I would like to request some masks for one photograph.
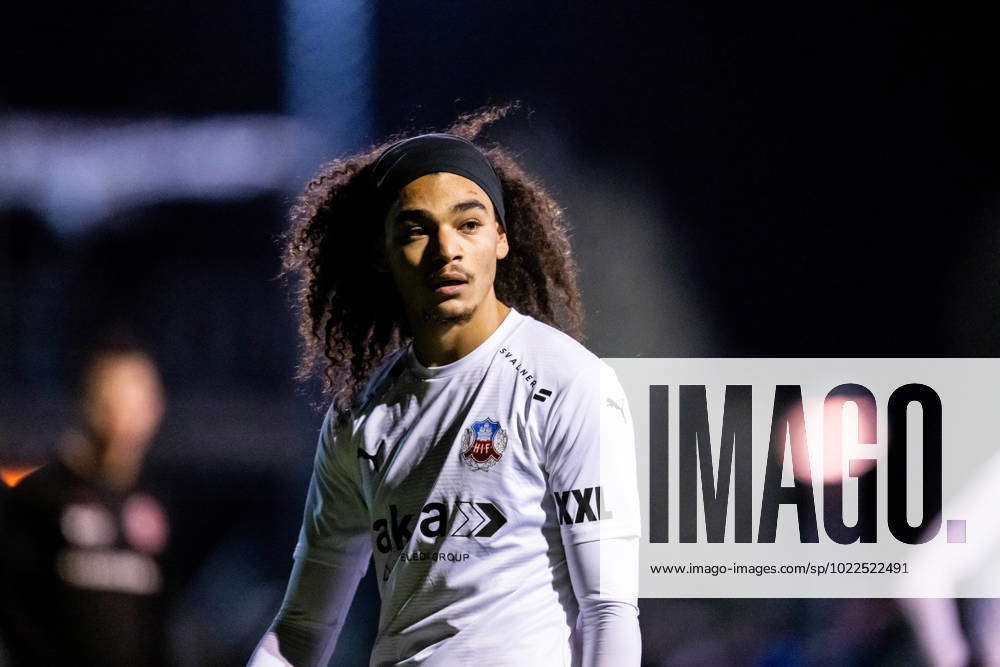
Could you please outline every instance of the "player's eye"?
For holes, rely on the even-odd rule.
[[[460,227],[464,231],[474,231],[483,225],[479,220],[474,219],[470,219],[470,220],[463,222]]]

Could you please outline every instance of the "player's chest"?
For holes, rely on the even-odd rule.
[[[443,393],[437,396],[411,397],[377,406],[357,434],[357,463],[363,490],[370,503],[376,504],[387,499],[425,501],[437,495],[459,497],[508,495],[525,486],[544,481],[539,460],[537,438],[517,403],[496,391],[481,391],[475,394]]]

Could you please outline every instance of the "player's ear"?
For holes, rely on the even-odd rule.
[[[499,234],[496,252],[496,259],[500,260],[506,257],[509,252],[509,245],[504,225],[497,221],[498,229],[498,234]]]

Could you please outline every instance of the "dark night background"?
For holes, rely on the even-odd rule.
[[[286,209],[310,168],[398,131],[438,129],[483,104],[521,100],[527,110],[497,124],[489,136],[511,147],[568,210],[588,317],[588,345],[598,356],[996,356],[1000,323],[997,261],[1000,182],[997,9],[989,4],[875,6],[858,3],[597,3],[544,1],[495,3],[332,3],[329,11],[303,2],[155,2],[88,5],[61,2],[7,7],[0,27],[0,352],[0,464],[38,464],[72,417],[68,391],[80,339],[105,321],[126,321],[150,341],[166,379],[170,408],[149,467],[170,488],[181,588],[174,617],[179,655],[197,664],[236,664],[246,659],[280,601],[298,528],[320,416],[291,379],[297,345],[284,287],[275,277]],[[890,601],[647,600],[641,615],[648,664],[903,664],[916,660],[910,634]],[[184,162],[167,176],[151,168],[142,172],[167,184],[125,204],[77,205],[92,170],[60,171],[38,156],[101,127],[129,132],[190,127],[203,118],[235,123],[289,122],[304,149],[270,180],[210,194],[183,183]],[[359,659],[376,621],[367,597],[344,636],[345,665]],[[144,165],[165,140],[134,156],[124,143],[99,154],[98,166],[126,159]],[[255,153],[264,167],[279,160],[267,144]]]

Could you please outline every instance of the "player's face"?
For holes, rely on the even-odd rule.
[[[496,220],[492,203],[484,191],[473,181],[451,173],[441,172],[420,177],[404,187],[385,220],[386,259],[408,314],[416,327],[421,323],[458,323],[470,320],[480,305],[495,299],[493,286],[497,262],[508,254],[507,237]]]

